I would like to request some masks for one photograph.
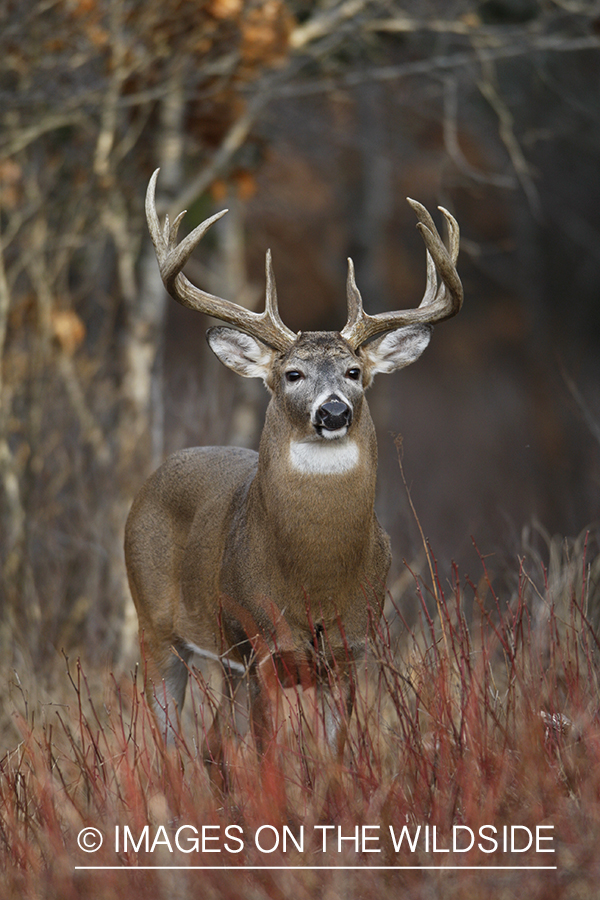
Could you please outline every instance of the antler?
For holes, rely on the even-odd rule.
[[[427,210],[418,202],[407,198],[419,220],[417,227],[421,233],[427,248],[427,279],[425,292],[419,308],[378,314],[371,316],[364,312],[360,293],[356,285],[353,262],[348,260],[347,298],[348,320],[341,334],[355,350],[373,336],[408,325],[421,324],[434,324],[457,314],[462,306],[463,298],[462,285],[455,266],[459,250],[459,227],[453,216],[444,207],[439,207],[448,222],[449,250],[445,247]],[[438,288],[438,272],[441,280]]]
[[[274,349],[284,352],[296,340],[296,335],[284,325],[279,315],[276,290],[270,251],[266,254],[266,299],[264,312],[256,313],[230,301],[215,296],[203,291],[192,284],[181,271],[196,246],[209,228],[228,211],[223,210],[202,222],[177,245],[178,228],[186,211],[181,212],[171,224],[167,215],[162,229],[156,210],[155,195],[159,169],[155,170],[149,182],[146,197],[146,216],[150,233],[155,249],[161,276],[167,292],[176,300],[184,306],[213,316],[229,324],[240,327],[245,332],[259,339]]]

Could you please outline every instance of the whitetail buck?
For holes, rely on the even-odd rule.
[[[429,343],[432,325],[458,313],[464,293],[455,267],[460,235],[455,219],[442,208],[448,226],[449,250],[445,248],[425,207],[411,200],[427,250],[427,285],[419,308],[369,316],[364,312],[350,259],[347,285],[348,320],[341,332],[292,333],[280,320],[270,257],[267,253],[265,312],[258,314],[192,286],[181,270],[202,236],[224,211],[207,219],[178,244],[176,235],[183,214],[160,227],[155,205],[156,171],[150,180],[146,201],[147,218],[165,288],[178,302],[235,326],[209,328],[208,343],[221,361],[242,376],[262,378],[271,395],[258,453],[246,449],[203,447],[176,452],[148,479],[134,502],[127,524],[125,546],[128,574],[147,662],[146,686],[165,736],[184,700],[188,676],[187,662],[195,651],[222,661],[227,682],[245,672],[249,683],[251,725],[258,751],[263,754],[273,739],[271,687],[275,679],[284,686],[316,684],[319,690],[335,694],[325,720],[328,741],[341,754],[352,701],[348,668],[351,660],[363,654],[371,617],[380,617],[390,561],[390,543],[374,512],[377,452],[375,431],[364,394],[376,374],[401,368],[415,361]],[[204,753],[216,779],[225,774],[221,732],[228,702],[225,698],[211,726]]]

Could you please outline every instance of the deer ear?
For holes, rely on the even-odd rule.
[[[210,328],[207,333],[208,344],[222,363],[238,374],[247,377],[259,377],[266,381],[270,373],[275,351],[259,340],[241,331],[231,328],[218,326]]]
[[[426,325],[412,325],[400,328],[390,332],[364,346],[361,351],[366,361],[368,371],[371,378],[378,373],[388,373],[406,366],[415,361],[423,352],[429,343],[433,327]]]

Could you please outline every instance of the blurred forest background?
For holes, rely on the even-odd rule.
[[[247,0],[4,0],[0,11],[0,651],[6,664],[42,671],[63,647],[97,661],[127,659],[135,647],[136,623],[125,580],[121,546],[124,523],[133,495],[166,454],[185,445],[232,443],[256,447],[267,397],[261,384],[236,378],[212,357],[203,336],[209,322],[165,297],[143,215],[144,189],[158,165],[161,212],[188,209],[184,229],[226,205],[231,212],[206,236],[186,271],[203,288],[258,309],[264,298],[264,252],[271,246],[283,320],[294,329],[340,329],[345,321],[346,256],[352,255],[368,312],[417,305],[425,283],[425,251],[405,196],[451,209],[463,229],[459,269],[467,296],[460,317],[437,328],[430,348],[418,364],[394,376],[381,376],[369,395],[380,445],[378,512],[394,543],[393,584],[403,577],[403,559],[418,560],[420,539],[399,469],[394,437],[401,433],[404,472],[424,531],[442,567],[455,558],[460,573],[479,568],[471,534],[493,570],[522,552],[522,531],[536,523],[538,534],[575,535],[597,526],[600,464],[600,3],[583,0]]]

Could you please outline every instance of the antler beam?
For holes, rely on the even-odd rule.
[[[356,285],[352,260],[348,259],[347,299],[348,309],[348,322],[340,333],[355,350],[372,337],[407,325],[426,324],[432,325],[458,314],[463,302],[463,288],[455,266],[459,250],[459,227],[453,216],[444,207],[439,207],[448,224],[449,248],[445,248],[429,212],[418,202],[407,198],[419,220],[417,227],[421,233],[427,248],[427,280],[426,287],[420,306],[414,309],[369,315],[364,312],[361,295]],[[438,287],[438,273],[441,280]]]
[[[266,299],[264,312],[257,313],[235,303],[215,296],[194,286],[181,271],[193,251],[208,229],[228,211],[223,210],[202,222],[177,245],[177,232],[185,211],[181,212],[171,224],[167,215],[162,228],[157,214],[155,198],[157,178],[160,170],[156,169],[149,182],[146,197],[146,216],[151,237],[154,244],[162,280],[168,293],[182,305],[215,317],[227,323],[238,327],[278,351],[285,352],[297,337],[281,320],[278,309],[277,298],[270,251],[266,255]]]

